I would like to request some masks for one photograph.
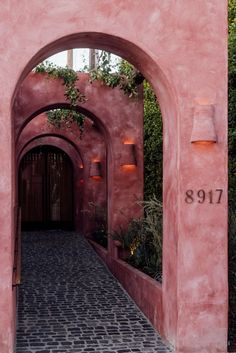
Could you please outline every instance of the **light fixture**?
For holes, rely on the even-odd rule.
[[[191,143],[198,144],[212,144],[217,142],[217,136],[215,131],[214,120],[214,106],[212,105],[197,105],[194,109],[193,124],[191,138]]]
[[[121,155],[120,164],[122,167],[122,169],[128,170],[132,170],[135,168],[137,164],[136,159],[135,148],[135,144],[130,142],[124,142],[121,149]]]
[[[100,180],[102,178],[101,169],[101,162],[99,161],[92,161],[90,165],[90,178],[94,179],[95,180]]]

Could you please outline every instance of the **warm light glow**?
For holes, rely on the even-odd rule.
[[[127,165],[122,165],[121,167],[123,171],[130,172],[135,170],[136,169],[136,165],[132,164],[125,164]]]
[[[131,255],[133,255],[137,249],[140,244],[140,242],[138,241],[133,242],[130,246],[130,251]]]
[[[92,159],[92,162],[95,163],[100,163],[100,161],[97,157],[96,159]]]
[[[83,165],[81,163],[79,167],[81,169],[83,169]]]
[[[98,160],[93,160],[90,165],[90,177],[94,179],[95,180],[100,180],[102,178],[101,171],[101,162]]]
[[[92,179],[97,181],[102,179],[102,177],[97,175],[98,176],[91,176]]]
[[[127,167],[125,166],[128,166],[128,170],[129,168],[129,171],[131,166],[133,171],[133,166],[135,167],[137,163],[136,162],[135,148],[135,144],[130,142],[132,141],[131,140],[127,140],[125,141],[124,142],[122,148],[121,146],[121,151],[122,153],[120,161],[120,165],[126,168],[127,171]]]
[[[216,143],[216,141],[204,141],[198,140],[200,141],[193,141],[190,143],[201,145],[211,145]]]
[[[123,142],[125,145],[128,144],[134,144],[134,141],[130,139],[128,139]]]

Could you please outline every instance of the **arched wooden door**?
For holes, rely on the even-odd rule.
[[[50,146],[41,146],[33,149],[24,156],[21,162],[19,170],[19,202],[22,212],[22,229],[51,229],[55,228],[68,229],[73,229],[73,169],[72,164],[68,156],[60,149]]]

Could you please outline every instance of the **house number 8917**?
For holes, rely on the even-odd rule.
[[[195,191],[191,189],[189,190],[187,190],[185,194],[185,202],[188,204],[196,203],[196,202],[200,204],[206,203],[213,204],[220,204],[223,192],[223,189],[218,189],[207,191],[206,191],[203,189],[202,189]]]

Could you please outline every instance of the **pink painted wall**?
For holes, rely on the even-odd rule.
[[[87,233],[91,231],[91,224],[87,214],[84,214],[83,210],[88,209],[88,202],[92,202],[96,201],[97,204],[106,207],[106,146],[102,135],[93,127],[92,123],[87,120],[85,123],[83,139],[79,139],[79,130],[77,126],[73,126],[72,129],[59,129],[48,125],[46,114],[40,114],[28,123],[23,130],[16,146],[16,154],[19,161],[25,153],[32,148],[41,144],[47,144],[51,141],[55,141],[58,143],[55,146],[66,152],[73,162],[74,170],[74,212],[75,228]],[[103,167],[103,177],[101,182],[97,183],[90,179],[89,174],[90,163],[95,156],[100,159]],[[96,194],[96,200],[94,200],[94,194]]]
[[[177,352],[226,352],[227,332],[227,138],[227,0],[166,0],[141,0],[136,7],[132,0],[103,0],[87,1],[61,0],[59,4],[49,0],[33,1],[2,0],[0,11],[0,43],[1,55],[0,95],[1,99],[0,114],[0,156],[1,181],[0,186],[0,243],[5,245],[0,248],[0,352],[11,353],[13,349],[11,276],[12,272],[12,241],[14,233],[13,214],[15,195],[14,185],[15,169],[11,112],[14,97],[27,73],[41,60],[62,49],[76,47],[100,47],[121,55],[138,67],[155,88],[163,114],[164,132],[164,259],[163,307],[165,336],[176,346]],[[215,104],[214,121],[218,141],[214,146],[202,147],[190,144],[194,105],[199,104]],[[223,188],[223,195],[221,203],[185,203],[185,194],[187,189],[208,191]],[[114,196],[119,195],[113,180]]]
[[[52,134],[63,137],[74,143],[81,153],[84,166],[84,178],[83,209],[88,209],[88,202],[95,202],[106,208],[106,198],[108,203],[108,223],[109,231],[127,222],[130,218],[139,216],[141,210],[135,205],[137,200],[143,198],[143,112],[142,95],[133,99],[128,98],[120,89],[111,89],[98,82],[89,83],[89,76],[85,74],[79,74],[78,88],[86,94],[87,101],[79,108],[95,121],[94,125],[87,121],[82,139],[79,139],[79,130],[75,125],[71,130],[49,128],[46,118],[40,115],[32,120],[36,113],[51,107],[67,105],[64,95],[64,88],[60,81],[48,78],[45,74],[30,74],[23,82],[16,97],[14,107],[14,119],[17,156],[28,141],[43,134]],[[120,165],[123,142],[128,139],[135,143],[137,166],[132,172],[125,172]],[[89,177],[89,168],[91,160],[101,160],[103,178],[97,183]],[[91,230],[91,223],[87,214],[83,216],[83,230],[87,235]],[[113,243],[109,244],[112,253]],[[108,188],[108,196],[105,189]]]

